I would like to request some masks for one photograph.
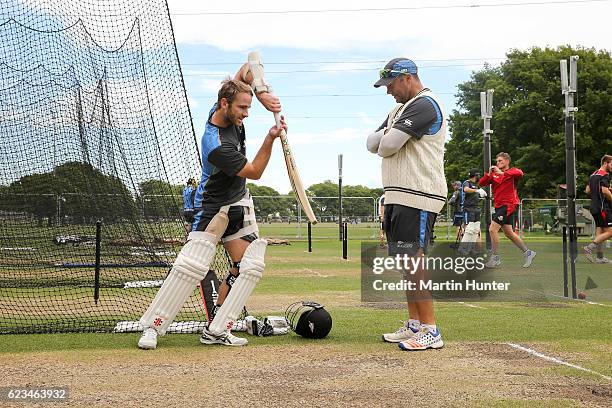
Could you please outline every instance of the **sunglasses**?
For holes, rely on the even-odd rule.
[[[403,74],[409,74],[408,69],[397,70],[389,69],[381,69],[379,72],[380,78],[385,78],[396,77]]]

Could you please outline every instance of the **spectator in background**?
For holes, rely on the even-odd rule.
[[[189,178],[183,190],[183,215],[186,225],[186,230],[188,235],[191,231],[194,220],[195,211],[194,206],[194,200],[196,192],[197,186],[196,182],[194,178]]]
[[[456,228],[456,235],[455,248],[461,240],[463,233],[463,221],[464,217],[461,208],[461,191],[462,183],[459,181],[454,181],[452,184],[453,192],[450,199],[449,198],[448,204],[452,207],[453,213],[452,220],[453,218],[453,224]]]

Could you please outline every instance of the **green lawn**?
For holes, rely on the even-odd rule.
[[[559,297],[562,293],[561,240],[537,239],[528,240],[529,246],[538,251],[538,256],[531,270],[520,269],[521,254],[506,241],[502,249],[505,272],[528,281],[539,276],[546,286],[535,287],[534,291],[546,292],[546,296],[525,297],[512,302],[491,301],[475,303],[476,307],[471,307],[452,301],[435,303],[438,323],[448,343],[471,341],[537,343],[547,350],[564,355],[580,354],[577,358],[593,370],[612,376],[612,356],[609,352],[609,346],[612,342],[612,318],[610,296],[612,277],[610,265],[592,265],[579,258],[577,265],[578,286],[582,289],[589,276],[599,287],[589,291],[589,299],[601,304],[565,300]],[[314,227],[315,239],[312,253],[307,252],[307,243],[302,240],[292,240],[291,245],[272,246],[268,248],[266,274],[254,293],[257,298],[274,300],[278,295],[293,299],[327,299],[331,304],[329,309],[334,319],[334,329],[324,344],[368,348],[378,346],[380,333],[396,328],[406,316],[403,306],[381,308],[375,304],[364,305],[360,301],[360,262],[361,240],[351,239],[348,246],[348,260],[342,260],[341,243],[335,239],[324,240],[319,237],[338,231],[331,226]],[[68,333],[37,335],[0,335],[0,353],[36,352],[50,350],[98,349],[103,350],[133,349],[138,337],[137,333],[120,334],[100,333]],[[165,348],[198,347],[193,335],[172,335],[163,338]],[[298,344],[306,340],[291,335],[271,338],[251,338],[250,343],[255,346],[267,344]],[[367,236],[377,233],[377,225],[352,226],[349,234]],[[44,288],[36,289],[29,288],[22,291],[33,296],[44,296]],[[334,299],[343,292],[349,300],[348,304],[335,303]],[[263,225],[261,230],[264,237],[277,226]],[[288,236],[295,226],[284,225],[282,232]],[[121,296],[121,289],[103,289],[116,296]],[[283,309],[271,309],[265,313],[282,314]],[[8,293],[3,289],[0,293],[0,300]],[[445,233],[445,228],[440,228],[440,237]],[[91,289],[81,288],[86,293]]]

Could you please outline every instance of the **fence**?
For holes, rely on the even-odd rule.
[[[552,234],[561,236],[562,232],[562,228],[567,222],[567,211],[565,199],[557,199],[525,198],[520,201],[518,212],[518,227],[520,235],[525,237]],[[590,200],[586,199],[576,199],[577,232],[578,236],[594,236],[595,231],[595,227],[592,216],[589,209],[590,204]]]

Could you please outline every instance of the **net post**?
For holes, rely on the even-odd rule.
[[[575,112],[579,109],[574,106],[574,98],[577,91],[577,62],[579,58],[577,55],[570,58],[569,77],[567,70],[567,60],[560,60],[561,80],[561,86],[565,101],[565,107],[564,111],[565,123],[566,177],[566,203],[567,225],[569,233],[569,265],[572,290],[572,296],[575,300],[577,296],[576,285],[576,278],[577,240],[576,201],[576,181],[577,177],[576,164]]]
[[[344,222],[343,225],[343,238],[342,242],[343,250],[343,259],[347,260],[347,237],[348,227],[346,222]]]
[[[570,226],[569,229],[569,255],[571,284],[572,298],[577,300],[577,291],[576,272],[575,267],[577,255],[577,231],[575,226]]]
[[[489,89],[485,92],[480,92],[481,112],[481,117],[483,120],[483,174],[488,173],[491,165],[491,135],[493,132],[491,129],[491,120],[493,112],[493,89]],[[484,210],[486,230],[486,249],[491,251],[492,243],[489,230],[491,219],[491,187],[486,185],[485,190],[488,194],[485,198],[485,208]]]
[[[343,155],[339,153],[338,158],[338,184],[339,188],[338,192],[339,202],[339,221],[338,219],[339,227],[339,239],[343,242],[343,217],[342,194],[342,175],[343,159]]]
[[[96,223],[96,234],[95,257],[95,265],[94,288],[94,300],[97,305],[99,299],[100,279],[100,269],[101,247],[101,223],[99,219]]]
[[[308,252],[311,253],[312,253],[312,234],[311,229],[312,225],[310,221],[309,220],[307,229],[308,233]]]
[[[567,227],[563,225],[563,246],[562,250],[563,254],[563,288],[564,298],[568,298],[569,294],[568,285],[568,273],[567,258],[568,254],[567,247]]]

